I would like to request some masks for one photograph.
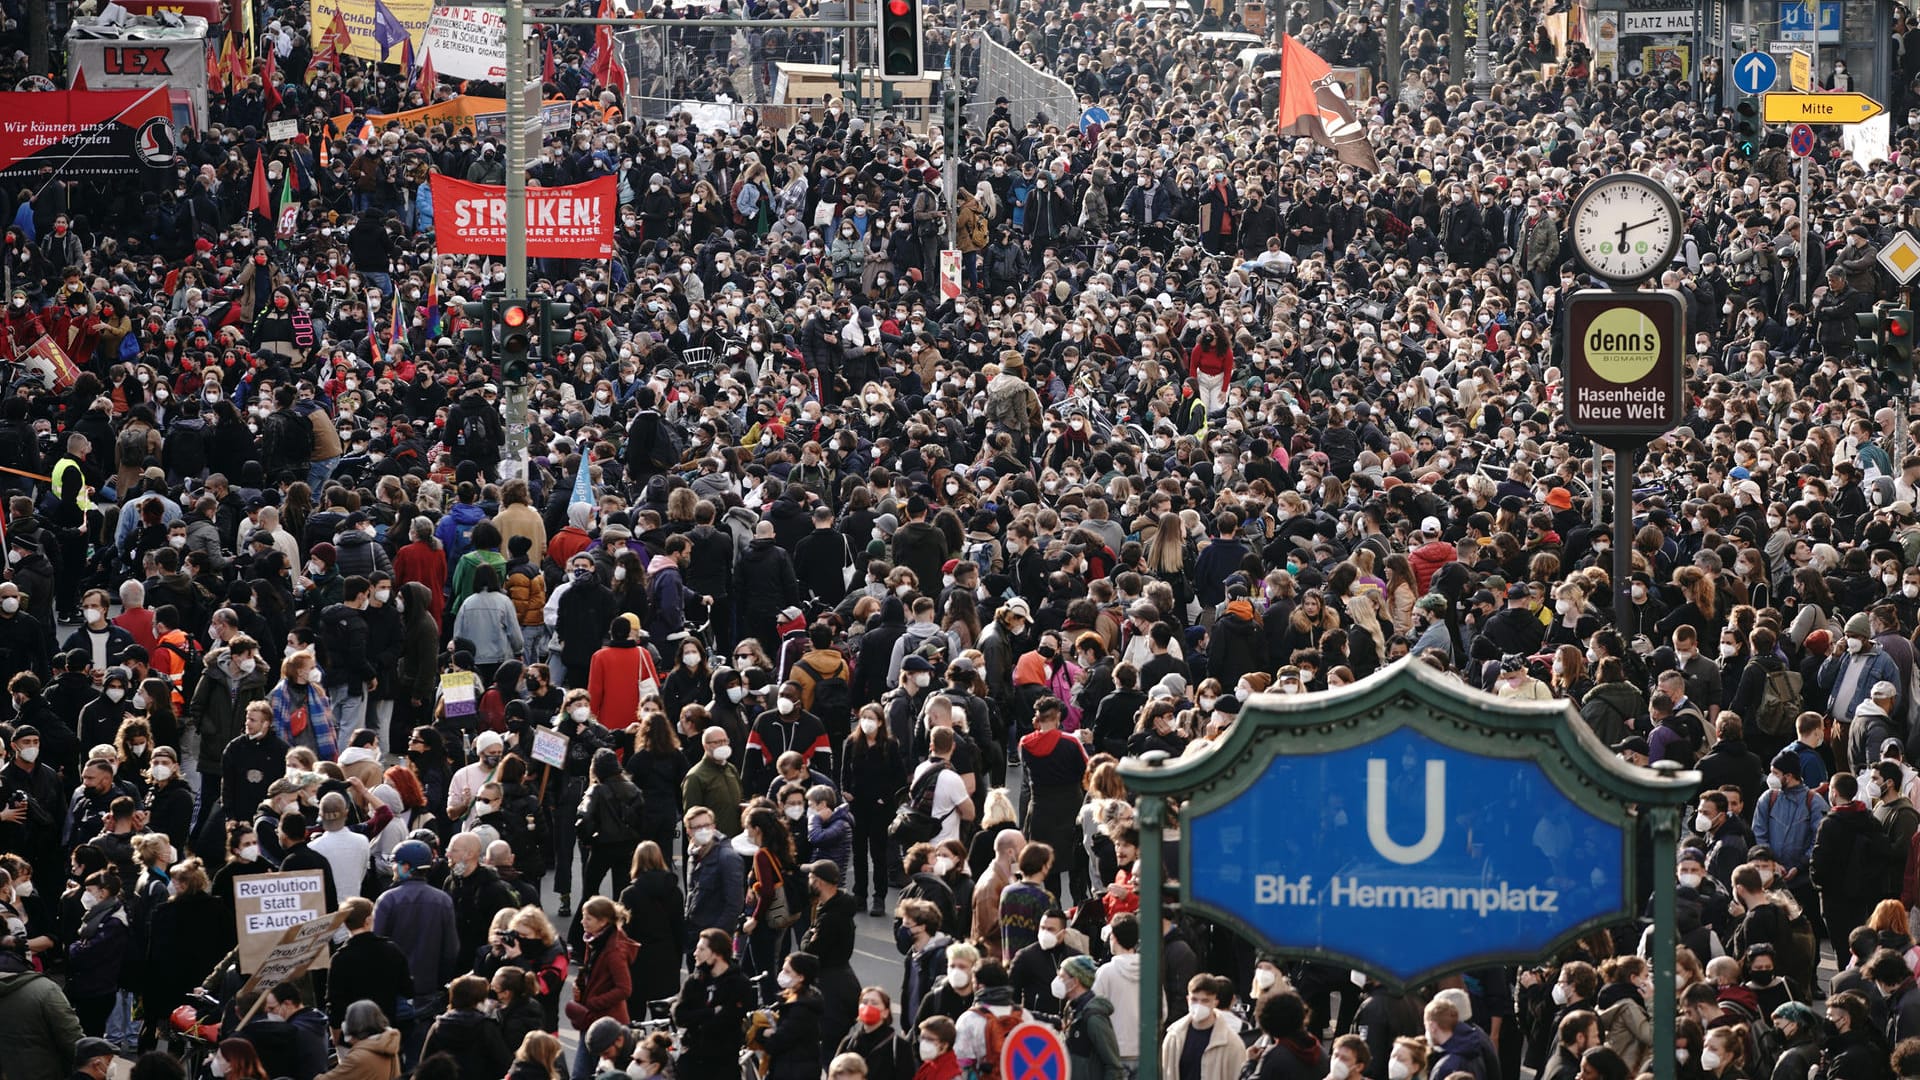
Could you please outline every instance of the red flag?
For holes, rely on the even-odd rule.
[[[1363,127],[1356,118],[1341,86],[1324,60],[1289,35],[1283,34],[1279,96],[1275,122],[1279,133],[1305,136],[1333,150],[1336,157],[1349,165],[1379,173],[1379,165]]]
[[[235,43],[234,35],[229,33],[226,40],[226,52],[225,57],[228,73],[228,84],[236,94],[244,89],[248,74],[247,66],[240,50]]]
[[[555,51],[552,39],[549,36],[545,42],[542,77],[543,83],[552,84],[556,81]]]
[[[422,52],[417,86],[424,100],[430,105],[433,101],[433,94],[438,82],[438,77],[435,71],[431,57],[430,48]]]
[[[617,55],[617,46],[612,26],[602,25],[596,28],[591,74],[598,85],[614,90],[624,100],[627,84],[626,72]],[[598,18],[614,18],[612,0],[601,0]]]
[[[278,109],[282,102],[282,96],[273,83],[277,72],[277,64],[275,50],[270,45],[266,50],[260,73],[263,85],[263,94],[266,111],[270,113]]]
[[[400,63],[404,71],[410,74],[415,72],[416,60],[413,50],[410,36],[403,39],[403,49]]]
[[[250,213],[258,214],[265,222],[272,223],[274,219],[270,190],[261,150],[256,146],[256,161],[252,178],[249,209]]]
[[[70,89],[77,91],[85,91],[89,89],[84,75],[84,71],[76,59]]]
[[[207,78],[209,86],[214,92],[225,92],[224,66],[221,60],[218,49],[209,41],[207,47]]]
[[[337,52],[344,54],[350,46],[352,39],[351,32],[340,8],[336,5],[325,37],[327,41]]]

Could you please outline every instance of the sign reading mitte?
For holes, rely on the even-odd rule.
[[[1566,340],[1563,344],[1566,374],[1566,410],[1572,431],[1604,440],[1658,436],[1678,426],[1685,414],[1683,351],[1685,333],[1684,306],[1672,292],[1585,290],[1567,296]]]

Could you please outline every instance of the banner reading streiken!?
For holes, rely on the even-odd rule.
[[[527,189],[527,255],[536,258],[598,259],[611,257],[613,249],[613,224],[619,199],[616,178],[609,176],[578,185]],[[477,184],[434,174],[431,189],[434,203],[436,243],[439,252],[457,254],[504,255],[506,251],[506,199],[504,186]]]

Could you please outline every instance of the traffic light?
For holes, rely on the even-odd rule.
[[[1882,355],[1885,339],[1884,310],[1887,305],[1883,302],[1876,304],[1871,311],[1855,314],[1858,330],[1854,343],[1857,357],[1871,363],[1877,363]]]
[[[491,353],[494,337],[492,319],[495,300],[494,296],[484,296],[481,300],[462,301],[463,327],[461,331],[459,344],[463,355],[470,349],[477,349],[484,354]]]
[[[500,346],[500,359],[503,379],[519,379],[527,376],[534,327],[531,309],[525,301],[502,300],[496,312],[503,331]]]
[[[882,79],[918,79],[923,77],[923,12],[920,0],[881,0],[879,22]]]
[[[1756,157],[1760,148],[1761,128],[1756,98],[1748,97],[1738,103],[1734,132],[1736,152],[1744,159],[1751,160]]]
[[[541,304],[539,335],[539,355],[542,360],[555,361],[565,355],[572,342],[572,306],[568,301],[546,300]]]
[[[1914,372],[1913,363],[1915,318],[1912,310],[1889,304],[1883,315],[1884,338],[1882,354],[1883,366],[1891,373],[1910,380]]]

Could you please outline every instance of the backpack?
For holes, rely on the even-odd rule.
[[[484,417],[475,410],[462,417],[456,437],[457,449],[471,451],[490,446],[490,441]]]
[[[1766,673],[1761,701],[1756,711],[1756,721],[1761,731],[1770,736],[1792,738],[1796,732],[1795,724],[1801,708],[1804,677],[1797,671],[1784,667],[1780,670]]]
[[[980,1080],[994,1080],[998,1077],[1006,1036],[1027,1019],[1020,1005],[1013,1005],[1010,1012],[1004,1016],[994,1015],[986,1005],[975,1005],[971,1011],[984,1019],[984,1041],[985,1053],[975,1062],[973,1073]]]
[[[204,671],[204,653],[198,644],[189,636],[186,649],[167,643],[160,643],[158,647],[175,653],[182,660],[182,673],[179,691],[184,698],[190,701]]]
[[[830,730],[834,730],[850,716],[852,693],[843,668],[830,675],[822,675],[803,659],[795,663],[796,668],[804,670],[812,681],[813,690],[811,712],[823,722]]]
[[[940,832],[943,821],[932,813],[939,779],[949,768],[946,762],[935,761],[909,788],[888,828],[888,834],[903,850],[917,843],[929,841]]]
[[[982,583],[991,572],[996,550],[995,546],[996,540],[987,539],[970,543],[965,549],[965,557],[977,566]]]
[[[951,662],[950,649],[951,640],[946,632],[942,631],[933,634],[908,654],[921,657],[931,664],[935,673],[944,676]]]
[[[775,930],[785,930],[798,923],[808,909],[805,881],[799,873],[789,873],[774,860],[777,875],[771,903],[767,916],[767,924]]]

